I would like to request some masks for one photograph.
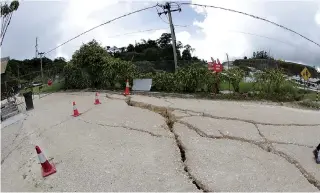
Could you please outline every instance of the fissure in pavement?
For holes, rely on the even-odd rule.
[[[175,138],[175,141],[180,153],[181,160],[184,166],[184,170],[186,173],[188,177],[196,187],[197,189],[202,191],[205,192],[210,192],[210,190],[208,189],[198,180],[189,172],[189,169],[185,162],[186,160],[186,156],[185,149],[179,139],[178,135],[174,132],[173,127],[176,120],[169,110],[167,108],[161,107],[157,107],[152,105],[141,103],[132,102],[129,97],[126,101],[129,106],[132,106],[141,108],[149,110],[157,113],[164,117],[166,121],[166,123],[169,129],[173,134]]]
[[[155,112],[163,116],[166,120],[166,122],[170,130],[175,136],[176,143],[180,151],[181,159],[184,164],[184,169],[187,173],[190,178],[197,188],[205,192],[210,191],[190,173],[188,167],[185,163],[186,160],[185,149],[179,139],[178,135],[174,132],[173,127],[174,123],[178,122],[185,125],[190,129],[196,132],[199,136],[207,138],[216,139],[225,139],[234,140],[238,141],[245,142],[255,145],[265,151],[270,152],[283,158],[288,162],[296,167],[308,181],[309,183],[313,185],[320,190],[320,182],[315,177],[305,170],[299,162],[290,156],[281,151],[275,149],[272,145],[273,141],[269,141],[260,131],[258,127],[259,123],[253,122],[255,121],[241,120],[236,118],[218,117],[214,117],[203,113],[202,116],[217,119],[224,119],[242,121],[254,124],[256,127],[260,135],[264,140],[264,142],[259,142],[252,140],[250,140],[243,138],[231,136],[226,135],[220,132],[222,136],[212,136],[208,135],[204,132],[194,126],[182,121],[176,119],[174,115],[170,112],[173,110],[183,110],[181,109],[173,109],[151,105],[152,104],[146,104],[141,102],[137,102],[131,101],[129,97],[125,100],[129,106],[132,106],[147,109],[151,111]],[[291,124],[275,124],[280,126],[285,125],[293,125]],[[299,126],[301,125],[293,124]]]

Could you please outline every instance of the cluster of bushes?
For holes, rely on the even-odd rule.
[[[282,71],[283,70],[275,69],[268,69],[263,72],[257,73],[255,75],[255,82],[253,87],[259,97],[272,100],[283,101],[287,101],[298,100],[302,99],[302,95],[298,93],[298,90],[294,84],[286,79]]]
[[[152,86],[152,90],[158,91],[173,92],[187,92],[191,93],[196,92],[213,92],[216,86],[218,81],[217,77],[212,75],[212,72],[209,72],[204,66],[200,66],[196,64],[181,68],[180,68],[177,73],[160,72],[143,74],[138,75],[139,78],[152,78],[153,85]]]
[[[65,79],[65,87],[68,89],[81,89],[90,87],[100,89],[111,89],[124,88],[126,78],[131,81],[135,78],[152,78],[153,81],[152,90],[168,92],[182,92],[193,93],[197,92],[206,93],[219,93],[219,83],[222,81],[230,81],[235,94],[240,92],[241,82],[246,74],[244,70],[240,68],[235,68],[228,70],[223,74],[215,75],[208,71],[206,66],[199,64],[189,65],[179,69],[176,73],[164,72],[158,72],[144,73],[131,62],[112,57],[97,42],[93,41],[83,45],[74,54],[70,62],[64,67]],[[293,84],[288,82],[281,71],[277,69],[271,69],[255,75],[255,81],[251,90],[246,97],[258,98],[262,98],[281,101],[299,100],[300,96]]]
[[[66,65],[64,69],[65,79],[65,87],[68,89],[74,88],[77,89],[81,89],[90,87],[94,88],[105,89],[113,88],[117,87],[117,83],[122,83],[123,85],[126,79],[132,80],[134,77],[136,71],[136,67],[130,62],[111,57],[96,41],[92,41],[87,44],[84,44],[81,48],[74,53],[70,62]]]

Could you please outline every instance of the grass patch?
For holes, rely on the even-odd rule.
[[[254,90],[253,87],[254,83],[252,82],[240,82],[240,93],[246,93]]]
[[[56,92],[62,89],[64,89],[64,81],[60,81],[62,82],[54,83],[50,86],[49,86],[46,84],[42,85],[42,87],[40,90],[40,86],[31,87],[31,88],[22,89],[20,92],[20,94],[22,94],[26,92],[32,91],[34,94],[45,93],[49,93]]]
[[[249,92],[253,90],[253,84],[255,83],[247,82],[240,82],[240,93],[245,93]],[[220,85],[220,89],[221,91],[228,90],[229,90],[229,82],[227,81],[221,81],[219,87]],[[231,83],[230,84],[230,90],[233,91],[234,91],[234,89]]]
[[[312,92],[304,94],[304,97],[303,98],[307,100],[314,101],[316,101],[317,95],[317,93],[315,92]],[[318,100],[320,101],[320,93],[318,96]]]
[[[41,93],[56,92],[62,89],[64,89],[64,83],[63,81],[61,82],[52,84],[51,86],[46,85],[42,87],[42,89],[40,91]],[[39,88],[38,87],[38,91],[39,93]]]
[[[301,100],[298,104],[304,107],[308,107],[307,108],[320,110],[320,103],[318,102],[307,100],[303,100],[302,102]]]
[[[223,81],[219,83],[221,84],[219,86],[221,91],[225,90],[229,90],[229,82],[227,81]],[[233,91],[234,90],[232,85],[230,82],[230,90]]]

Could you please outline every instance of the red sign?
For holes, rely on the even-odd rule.
[[[213,69],[213,67],[214,63],[212,62],[208,62],[208,70],[212,71]]]
[[[48,86],[51,86],[52,84],[52,80],[50,78],[48,81]]]
[[[218,62],[213,65],[213,70],[218,73],[222,71],[223,69],[223,67],[218,58],[217,61]]]
[[[208,70],[212,70],[218,73],[222,71],[223,69],[223,67],[219,60],[220,59],[217,59],[217,63],[212,57],[211,60],[212,58],[212,62],[208,62]]]

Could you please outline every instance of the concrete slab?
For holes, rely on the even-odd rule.
[[[19,139],[20,133],[22,129],[21,129],[23,126],[23,121],[21,120],[19,120],[1,129],[1,159],[2,159],[7,155],[8,155],[10,151],[14,148],[15,142],[15,141],[19,142]]]
[[[174,110],[172,113],[176,118],[186,117],[187,116],[191,116],[186,113],[186,112],[178,110]]]
[[[274,147],[278,150],[283,152],[288,155],[294,159],[310,174],[315,177],[315,179],[319,181],[320,183],[320,168],[319,164],[316,164],[313,153],[314,148],[311,148],[293,145],[281,144],[273,144]]]
[[[238,141],[234,141],[223,139],[214,139],[201,138],[193,131],[189,130],[181,124],[174,124],[174,131],[178,134],[186,153],[186,163],[191,174],[201,182],[206,185],[210,191],[227,191],[225,192],[239,191],[318,191],[318,189],[308,182],[294,165],[288,163],[285,159],[274,154],[263,150],[256,146],[249,143]]]
[[[27,115],[23,113],[20,113],[16,115],[5,120],[1,122],[1,129],[6,127],[10,125],[25,119],[27,116]]]
[[[196,117],[186,117],[181,119],[181,121],[185,122],[199,129],[208,135],[213,136],[217,136],[222,137],[221,133],[224,135],[252,140],[257,141],[263,141],[264,139],[260,136],[258,131],[257,129],[253,124],[240,121],[217,119],[216,119],[205,117],[200,117],[194,116]]]
[[[35,151],[34,146],[31,144],[29,139],[24,139],[26,140],[17,141],[18,143],[13,145],[7,152],[1,151],[1,159],[4,160],[1,164],[1,191],[6,192],[24,192],[28,191],[33,192],[40,191],[42,190],[38,187],[38,183],[32,174],[32,172],[37,172],[41,166],[38,164],[37,155]],[[31,183],[26,179],[29,179],[33,182]]]
[[[320,111],[305,110],[299,109],[290,108],[281,106],[277,106],[262,104],[251,102],[218,101],[209,100],[187,99],[182,99],[172,98],[166,97],[166,99],[135,95],[136,96],[132,96],[132,101],[141,102],[158,106],[168,107],[194,111],[207,113],[213,116],[234,118],[239,119],[250,120],[262,123],[275,124],[320,124]]]
[[[168,107],[173,104],[167,101],[163,98],[150,97],[141,95],[132,95],[131,97],[131,101],[144,103],[149,104],[156,105],[154,106]]]
[[[32,139],[34,145],[40,145],[48,158],[53,157],[53,161],[56,165],[57,173],[44,179],[41,177],[40,166],[36,161],[31,161],[24,165],[19,164],[17,168],[21,167],[21,171],[27,175],[25,179],[28,185],[33,184],[33,188],[28,190],[29,186],[23,187],[24,191],[37,189],[43,191],[152,191],[197,191],[196,187],[192,184],[184,172],[177,147],[174,140],[170,138],[158,138],[142,132],[129,130],[120,127],[116,128],[99,126],[86,123],[76,119],[71,119],[69,121],[53,127]],[[13,191],[18,190],[13,187],[8,187],[8,183],[2,183],[3,190],[9,190]],[[24,157],[25,162],[31,159],[36,159],[35,154]],[[7,162],[8,164],[15,159],[11,156]],[[21,178],[21,175],[15,178]]]
[[[78,92],[73,93],[56,93],[34,100],[35,109],[27,112],[27,117],[1,128],[1,134],[2,178],[1,183],[2,191],[198,191],[183,168],[185,163],[188,167],[188,171],[196,181],[200,181],[206,189],[216,191],[317,191],[316,187],[309,183],[297,168],[280,156],[267,152],[252,144],[242,141],[247,139],[256,140],[261,140],[254,125],[240,121],[226,120],[198,117],[185,117],[180,119],[193,124],[209,135],[219,135],[221,139],[211,139],[200,137],[197,133],[178,123],[174,123],[174,129],[178,134],[187,159],[182,163],[183,155],[178,148],[173,135],[169,130],[163,117],[148,110],[126,105],[124,96],[118,95],[113,96],[119,100],[107,98],[104,94],[100,94],[101,105],[94,105],[95,92]],[[285,109],[281,107],[249,103],[187,99],[142,97],[137,95],[131,95],[133,99],[144,103],[187,110],[175,110],[174,114],[185,116],[198,116],[204,112],[211,115],[224,117],[268,122],[278,124],[296,123],[300,124],[305,123],[313,124],[319,122],[318,112]],[[314,146],[319,143],[318,126],[298,127],[267,126],[259,125],[270,140],[279,140],[285,143],[298,143],[304,145]],[[46,178],[41,177],[40,167],[34,146],[39,145],[49,160],[57,165],[57,173]],[[275,147],[298,160],[305,169],[311,172],[314,168],[309,159],[303,157],[303,152],[309,152],[309,149],[298,149],[294,146],[280,146],[274,143]],[[79,112],[83,114],[76,118],[71,116],[73,112],[72,101],[76,101]],[[226,140],[219,131],[225,135],[238,136],[239,140]],[[318,177],[316,168],[314,175]]]
[[[85,96],[71,95],[63,93],[58,93],[56,94],[52,94],[48,96],[34,101],[34,110],[28,111],[28,118],[26,121],[26,125],[35,128],[43,128],[60,123],[62,121],[72,118],[73,112],[73,108],[72,104],[75,100],[77,109],[80,113],[84,113],[89,110],[95,107],[94,102],[94,95],[90,96]],[[101,102],[107,101],[108,100],[102,97]]]
[[[289,143],[295,143],[303,145],[316,147],[319,143],[320,137],[320,126],[273,126],[259,125],[259,128],[261,132],[268,140]]]
[[[201,113],[196,113],[188,111],[175,110],[171,112],[173,113],[172,114],[177,118],[185,117],[190,116],[200,116],[203,114]]]
[[[107,98],[116,99],[123,100],[127,99],[127,97],[123,95],[119,94],[121,93],[117,94],[106,93],[105,95]]]
[[[142,109],[135,107],[128,106],[126,102],[122,100],[112,100],[97,106],[89,112],[78,118],[89,122],[94,123],[112,126],[118,127],[120,126],[125,127],[129,127],[133,129],[140,130],[153,133],[153,134],[161,136],[172,137],[173,139],[173,134],[169,130],[167,126],[164,118],[158,114],[145,109]]]

